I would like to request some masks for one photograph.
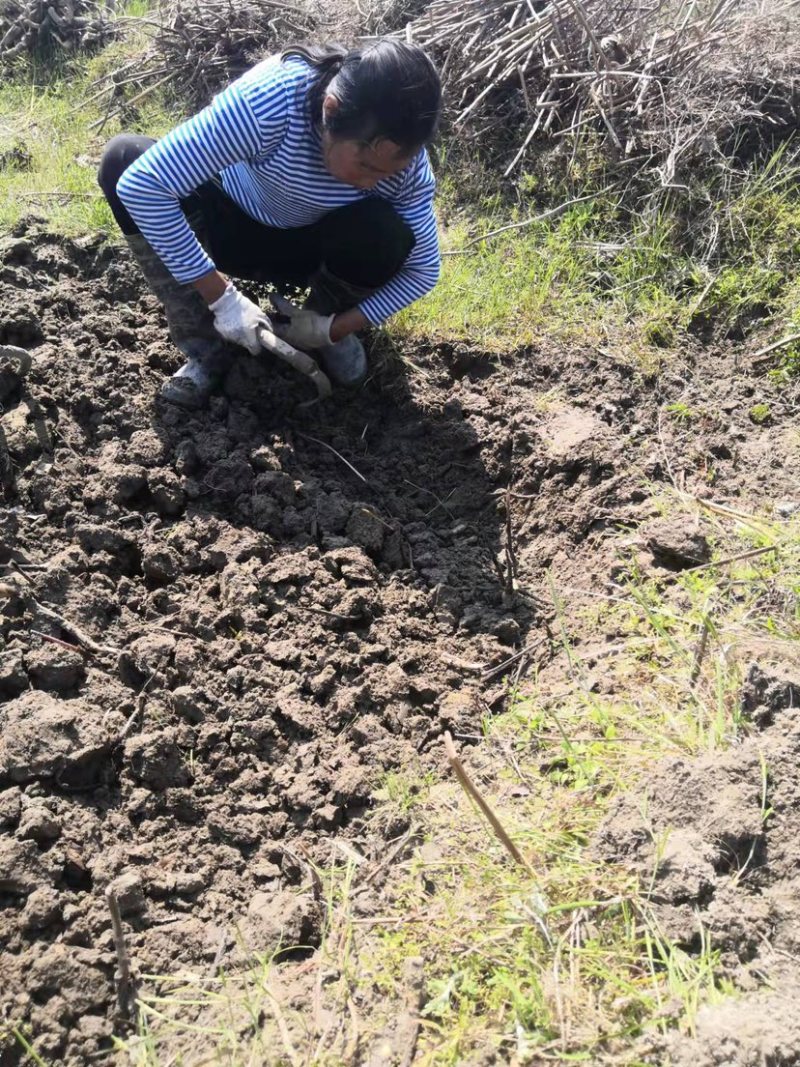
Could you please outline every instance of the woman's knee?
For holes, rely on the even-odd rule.
[[[98,170],[98,183],[110,206],[115,218],[123,233],[133,235],[138,229],[117,195],[117,184],[124,171],[154,143],[154,139],[138,135],[122,133],[112,138],[106,146]]]
[[[415,244],[415,237],[411,228],[389,202],[379,197],[370,197],[332,212],[325,259],[328,269],[337,276],[363,287],[379,287],[387,282],[402,266]]]
[[[98,170],[98,182],[106,195],[116,190],[116,185],[123,172],[152,145],[156,143],[154,139],[138,135],[122,133],[116,136],[109,141],[104,151]]]

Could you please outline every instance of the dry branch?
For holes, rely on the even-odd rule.
[[[116,34],[116,26],[113,20],[114,2],[101,0],[0,0],[0,69],[8,66],[18,59],[45,55],[51,51],[71,52],[79,49],[93,50],[107,43]]]
[[[410,28],[415,42],[428,48],[446,67],[452,121],[463,137],[482,141],[486,115],[499,116],[502,133],[518,129],[518,137],[505,173],[510,175],[536,142],[564,135],[579,139],[592,132],[616,161],[642,156],[659,175],[664,189],[681,183],[698,161],[719,163],[733,155],[750,151],[754,142],[789,136],[800,118],[800,24],[789,0],[695,0],[677,5],[664,0],[645,5],[632,0],[433,0]]]
[[[516,863],[533,876],[533,871],[516,846],[485,799],[469,777],[458,756],[450,732],[445,732],[444,736],[445,748],[449,763],[465,792],[472,799],[489,822],[494,832],[503,846]]]
[[[127,17],[119,20],[123,25],[140,29],[149,41],[145,50],[130,63],[98,80],[91,88],[92,97],[105,102],[106,112],[102,124],[158,89],[172,91],[188,110],[197,110],[207,104],[213,95],[264,57],[308,37],[314,29],[315,20],[303,7],[280,0],[201,0],[162,0],[156,10],[141,18]]]

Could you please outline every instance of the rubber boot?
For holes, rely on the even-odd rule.
[[[375,292],[375,288],[363,288],[344,281],[331,274],[324,264],[310,277],[310,294],[304,306],[320,314],[329,315],[354,307],[361,301]],[[362,342],[354,333],[338,342],[319,348],[321,361],[326,374],[339,385],[352,388],[359,385],[366,376],[368,367],[366,353]]]
[[[164,307],[171,340],[187,359],[175,374],[165,381],[160,390],[161,399],[188,409],[197,409],[205,406],[210,396],[220,385],[234,358],[223,339],[217,333],[213,324],[213,315],[198,292],[189,286],[177,282],[167,269],[158,255],[141,234],[126,235],[127,243],[151,290]]]

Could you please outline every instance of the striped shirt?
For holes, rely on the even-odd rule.
[[[440,257],[433,201],[435,182],[426,151],[422,149],[401,172],[378,182],[371,190],[356,189],[333,177],[323,163],[321,134],[309,119],[306,96],[315,72],[303,59],[270,57],[253,68],[216,97],[207,108],[166,135],[129,166],[118,182],[117,192],[138,227],[178,282],[188,283],[215,269],[187,222],[178,202],[214,175],[219,175],[226,194],[252,218],[269,227],[290,228],[312,224],[330,211],[374,194],[387,200],[414,231],[415,245],[395,277],[358,305],[369,322],[376,325],[431,290],[439,277]]]

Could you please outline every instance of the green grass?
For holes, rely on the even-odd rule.
[[[443,214],[450,220],[444,233],[444,275],[434,292],[399,316],[396,327],[410,336],[467,340],[490,351],[504,351],[537,342],[544,336],[599,346],[609,345],[643,363],[658,365],[660,351],[683,346],[689,339],[742,339],[767,327],[779,334],[800,331],[800,287],[796,279],[800,260],[800,161],[785,148],[706,194],[705,216],[688,225],[680,204],[665,201],[654,214],[633,214],[613,192],[600,192],[595,198],[569,207],[561,216],[513,229],[476,243],[474,238],[541,213],[533,202],[509,211],[495,195],[464,213],[451,198],[456,195],[446,173],[443,182]],[[794,372],[800,346],[775,356],[785,378]],[[564,199],[593,191],[591,185],[559,195]]]
[[[631,564],[627,588],[615,597],[601,598],[579,618],[562,610],[568,591],[551,586],[568,692],[554,698],[534,684],[507,713],[490,723],[474,775],[534,871],[533,877],[511,863],[484,821],[456,789],[421,808],[429,836],[440,852],[433,861],[418,856],[396,888],[393,913],[407,919],[385,929],[373,945],[364,984],[375,983],[385,996],[399,995],[403,959],[418,954],[427,960],[429,980],[419,1063],[453,1066],[487,1050],[504,1061],[533,1054],[556,1061],[633,1063],[640,1038],[675,1028],[691,1032],[699,1006],[735,993],[719,972],[719,953],[704,930],[698,951],[687,953],[666,938],[648,904],[649,887],[622,870],[596,861],[586,846],[616,795],[635,788],[660,757],[710,752],[731,744],[747,727],[740,714],[741,667],[729,650],[744,638],[800,640],[800,618],[790,604],[800,588],[800,527],[744,517],[742,521],[711,515],[718,528],[717,559],[768,546],[777,551],[683,574],[667,586],[662,580],[641,577]],[[575,635],[615,632],[617,652],[604,661],[605,696],[589,688]],[[762,767],[762,811],[768,819],[767,769]],[[696,510],[695,502],[677,498],[668,506]],[[698,652],[702,630],[709,631],[704,655]],[[788,606],[773,614],[783,595]]]
[[[7,160],[0,168],[0,230],[8,230],[24,216],[33,214],[44,218],[55,231],[74,236],[98,230],[117,232],[109,209],[97,186],[96,172],[104,144],[121,129],[117,119],[110,121],[101,129],[95,125],[105,117],[97,102],[89,103],[92,81],[100,74],[113,68],[124,47],[117,43],[90,61],[77,61],[71,65],[52,65],[45,70],[35,66],[20,72],[17,78],[0,85],[0,159]],[[159,137],[181,117],[178,108],[173,111],[163,99],[155,97],[145,99],[128,117],[125,129]]]

